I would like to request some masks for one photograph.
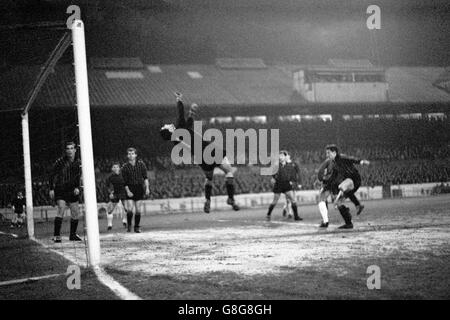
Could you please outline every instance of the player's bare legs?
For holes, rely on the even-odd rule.
[[[330,191],[321,189],[319,197],[319,201],[318,206],[320,214],[321,214],[322,220],[321,224],[318,226],[321,228],[327,228],[329,224],[328,213],[328,209],[327,200],[331,193]]]
[[[292,218],[291,203],[288,197],[286,195],[286,202],[283,208],[283,217]]]
[[[135,208],[135,201],[133,200],[127,199],[125,202],[125,208],[127,215],[127,231],[130,232],[131,232],[132,220],[136,209]]]
[[[66,202],[63,200],[56,200],[57,207],[57,211],[54,223],[54,240],[56,243],[61,242],[61,233],[60,235],[62,223],[66,206]]]

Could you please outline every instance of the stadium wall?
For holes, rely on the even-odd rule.
[[[359,189],[357,193],[357,197],[365,201],[370,200],[377,200],[385,198],[416,197],[425,197],[433,195],[433,189],[443,183],[435,182],[436,183],[412,184],[394,185],[386,188],[381,186],[370,187],[364,186]],[[186,198],[178,198],[150,200],[142,201],[142,211],[144,215],[198,212],[203,211],[204,197],[188,197]],[[264,207],[269,205],[273,198],[273,193],[260,193],[256,194],[241,194],[236,196],[237,201],[245,208],[260,207]],[[318,190],[304,190],[295,192],[298,204],[303,205],[309,205],[317,203],[319,194]],[[48,206],[34,207],[34,216],[35,220],[39,220],[54,219],[56,212],[56,207]],[[227,196],[217,196],[212,198],[211,210],[225,210],[230,208],[226,203]],[[11,210],[3,208],[0,212],[6,218],[10,219],[12,215]],[[107,208],[107,203],[98,203],[98,209]],[[66,217],[71,216],[67,212]],[[84,213],[83,206],[81,212]],[[284,202],[283,198],[280,203]],[[450,185],[450,182],[445,183]]]

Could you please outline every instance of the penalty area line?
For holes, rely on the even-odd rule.
[[[18,238],[18,235],[13,233],[7,233],[0,231],[0,234],[12,236],[14,238]]]
[[[20,279],[11,280],[7,281],[0,282],[0,287],[3,286],[18,284],[30,282],[57,277],[66,275],[66,273],[61,273],[59,274],[53,274],[42,276],[32,277]]]
[[[143,299],[130,291],[109,275],[106,272],[102,267],[94,267],[93,270],[97,278],[101,283],[107,287],[119,298],[123,300],[141,300]],[[48,250],[59,255],[68,260],[77,266],[77,262],[73,260],[69,257],[58,251],[52,248],[46,244],[36,239],[32,239],[37,243]]]

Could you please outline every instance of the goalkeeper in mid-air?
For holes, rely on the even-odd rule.
[[[232,167],[224,151],[223,153],[223,157],[220,162],[206,163],[202,157],[199,165],[204,173],[206,178],[204,186],[205,197],[204,212],[209,214],[210,210],[211,199],[213,184],[213,179],[214,169],[218,167],[225,173],[225,183],[228,196],[227,203],[236,211],[240,209],[234,198],[235,189],[234,182],[234,173],[236,172],[236,168]],[[170,142],[173,132],[177,129],[185,129],[189,132],[191,144],[178,140],[174,141],[175,144],[182,143],[191,150],[191,156],[194,156],[194,143],[196,140],[193,136],[201,134],[195,132],[193,128],[194,120],[194,116],[198,108],[198,104],[192,104],[188,113],[187,119],[185,118],[184,105],[182,101],[182,94],[175,92],[177,103],[178,116],[176,124],[166,124],[161,128],[160,133],[163,139]],[[201,136],[201,147],[202,155],[205,148],[213,142],[204,140]]]

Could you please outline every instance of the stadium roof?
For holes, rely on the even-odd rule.
[[[174,103],[174,91],[182,92],[188,102],[196,102],[204,104],[282,104],[289,103],[292,92],[292,78],[276,67],[270,67],[255,70],[243,69],[224,70],[212,65],[153,65],[142,69],[120,70],[89,69],[88,73],[91,105],[95,106],[116,105],[165,105]],[[59,66],[49,78],[35,104],[46,106],[67,106],[74,105],[74,80],[72,66]],[[0,81],[1,94],[0,101],[2,107],[22,104],[40,68],[20,66],[5,72]]]
[[[178,91],[183,93],[187,102],[196,102],[209,105],[283,105],[292,103],[292,71],[298,70],[299,66],[288,65],[280,66],[270,66],[260,69],[222,69],[214,65],[153,65],[138,69],[122,69],[114,70],[89,68],[89,82],[91,106],[156,106],[173,104],[174,98],[173,92]],[[386,76],[389,86],[389,99],[394,102],[450,102],[450,94],[432,84],[445,72],[445,68],[423,67],[394,67],[386,69]],[[39,71],[39,67],[18,66],[4,71],[0,80],[0,109],[23,107],[28,93]],[[60,106],[71,106],[75,105],[74,77],[71,65],[58,65],[43,87],[34,105],[49,107]]]
[[[438,102],[450,102],[450,94],[447,92],[434,86],[433,84],[445,70],[445,68],[435,67],[394,67],[386,69],[386,77],[389,84],[389,100],[395,102],[427,102],[431,101]]]

